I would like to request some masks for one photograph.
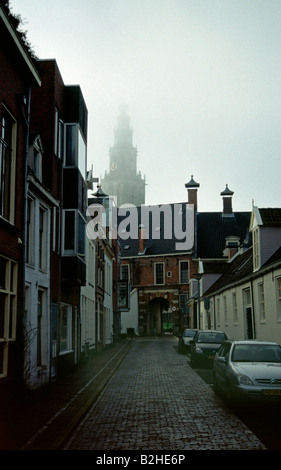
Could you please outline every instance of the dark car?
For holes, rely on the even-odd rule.
[[[226,334],[222,331],[216,330],[198,330],[190,344],[191,367],[198,367],[204,365],[212,365],[216,353],[222,344],[227,338]]]
[[[194,336],[197,331],[197,329],[185,329],[182,335],[179,336],[178,343],[178,352],[181,353],[189,353],[190,351],[190,342],[194,337]]]
[[[213,376],[214,392],[222,391],[230,404],[261,402],[265,403],[274,401],[281,404],[281,348],[277,343],[268,341],[250,340],[245,340],[233,341],[227,340],[219,349],[215,357],[213,365]]]

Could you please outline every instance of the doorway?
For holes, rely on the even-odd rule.
[[[170,305],[167,299],[160,297],[156,297],[149,302],[148,307],[147,331],[147,336],[157,336],[162,335],[166,326],[168,313]]]

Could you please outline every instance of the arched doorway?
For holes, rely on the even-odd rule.
[[[162,297],[155,297],[149,302],[148,306],[147,329],[147,336],[156,335],[161,335],[164,330],[164,322],[166,321],[165,312],[168,316],[168,313],[170,305],[168,300]]]

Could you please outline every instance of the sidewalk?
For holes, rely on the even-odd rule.
[[[4,410],[2,402],[0,416],[0,450],[49,450],[60,449],[65,440],[86,412],[91,403],[95,401],[102,390],[122,361],[132,344],[133,340],[125,340],[104,350],[97,354],[89,365],[81,366],[65,377],[50,385],[42,391],[30,393],[25,399],[19,400],[14,399],[5,404]]]

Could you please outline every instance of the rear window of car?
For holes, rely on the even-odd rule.
[[[226,338],[225,334],[223,333],[217,332],[219,333],[213,332],[203,332],[198,334],[198,342],[205,343],[222,343]]]
[[[184,335],[182,336],[187,337],[193,337],[195,335],[196,331],[190,330],[185,330],[184,333]]]

